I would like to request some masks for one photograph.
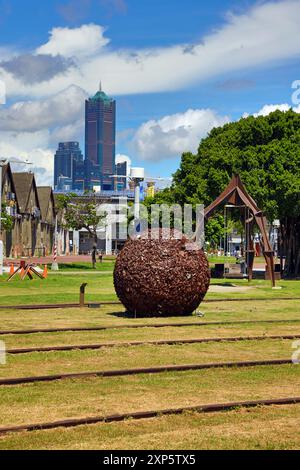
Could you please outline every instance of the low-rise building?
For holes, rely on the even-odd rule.
[[[14,182],[10,165],[8,163],[2,167],[2,190],[1,199],[3,208],[12,219],[12,226],[10,230],[4,230],[3,224],[0,236],[3,242],[4,248],[4,255],[7,257],[18,256],[20,248],[19,241],[21,230],[21,218],[19,211],[18,202],[16,196],[16,192]]]
[[[49,185],[44,187],[37,187],[38,196],[41,213],[40,222],[40,245],[43,252],[43,256],[51,255],[53,248],[55,226],[56,216],[55,203],[52,189]]]
[[[37,188],[34,175],[33,173],[13,173],[13,178],[18,204],[19,215],[21,216],[20,222],[21,226],[18,243],[18,256],[39,256],[43,255],[43,248],[41,244],[41,226],[40,222],[41,212]]]

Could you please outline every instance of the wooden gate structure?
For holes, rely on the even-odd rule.
[[[273,287],[275,287],[274,258],[274,253],[271,246],[267,230],[267,221],[265,215],[258,207],[256,203],[246,190],[239,175],[235,175],[226,188],[214,202],[205,209],[205,219],[209,219],[216,210],[222,205],[227,203],[237,207],[244,206],[248,209],[249,215],[248,219],[245,220],[246,231],[249,235],[246,239],[246,256],[248,272],[248,279],[251,280],[253,275],[253,268],[255,252],[253,240],[251,234],[251,228],[256,222],[261,234],[261,241],[262,251],[266,261],[266,268]]]

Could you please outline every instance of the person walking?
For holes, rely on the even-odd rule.
[[[92,254],[92,259],[93,269],[96,269],[96,260],[97,252],[97,248],[96,244],[93,245]]]

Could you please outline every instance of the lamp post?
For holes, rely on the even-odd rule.
[[[1,235],[2,225],[2,168],[8,163],[14,163],[31,165],[33,163],[31,163],[27,160],[25,161],[17,160],[9,159],[11,160],[0,158],[0,233]],[[1,236],[0,243],[0,276],[4,275],[3,274],[3,257],[4,259],[3,252],[3,243],[2,238]]]

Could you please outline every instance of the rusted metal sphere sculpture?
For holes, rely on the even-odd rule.
[[[208,290],[210,280],[209,265],[203,250],[187,250],[187,240],[171,238],[163,239],[160,234],[156,239],[148,238],[148,232],[139,238],[128,240],[117,258],[114,273],[114,282],[116,293],[129,314],[144,317],[159,317],[189,315],[200,305]]]

